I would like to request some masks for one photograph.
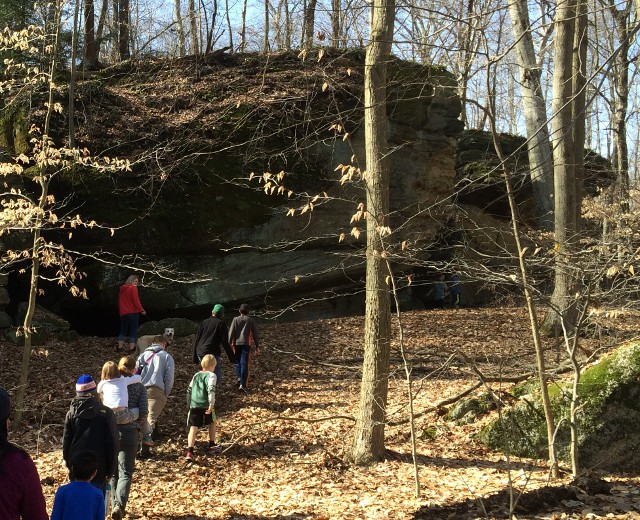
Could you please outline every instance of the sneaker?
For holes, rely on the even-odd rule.
[[[112,510],[111,515],[111,519],[114,520],[122,520],[123,516],[122,509],[118,506],[117,506]]]
[[[154,446],[155,444],[152,438],[151,434],[148,434],[143,436],[143,440],[142,441],[143,445],[150,446]]]
[[[220,453],[222,450],[222,448],[220,444],[217,444],[213,445],[209,445],[206,449],[205,451],[207,455],[211,455]]]
[[[187,463],[195,462],[194,461],[194,457],[192,453],[190,452],[189,451],[186,455],[185,459]]]

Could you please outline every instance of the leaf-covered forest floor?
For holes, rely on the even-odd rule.
[[[604,490],[569,485],[570,477],[550,481],[545,460],[512,459],[508,465],[505,456],[478,444],[473,437],[491,416],[460,426],[444,419],[444,408],[435,405],[478,383],[469,361],[486,376],[518,376],[533,370],[533,356],[526,312],[522,308],[499,307],[476,309],[414,311],[402,314],[406,353],[413,366],[417,443],[417,462],[421,492],[417,498],[408,414],[407,388],[397,338],[393,343],[386,436],[387,460],[369,467],[355,467],[342,462],[350,442],[359,395],[363,318],[347,318],[261,326],[264,350],[254,361],[249,394],[239,394],[234,388],[235,377],[227,360],[223,358],[223,379],[217,397],[222,453],[214,456],[198,454],[196,463],[185,465],[186,431],[185,390],[196,367],[190,362],[193,337],[177,338],[170,350],[176,361],[176,384],[160,424],[164,436],[151,460],[138,460],[127,511],[128,519],[283,519],[434,519],[509,518],[509,479],[513,482],[516,518],[640,518],[640,479],[634,475],[591,474],[612,483]],[[74,344],[51,342],[32,356],[26,420],[28,424],[13,440],[29,450],[36,461],[50,509],[56,488],[67,478],[60,451],[63,423],[78,375],[88,372],[98,379],[103,361],[116,358],[113,339],[85,337]],[[623,317],[604,325],[609,334],[581,341],[584,354],[607,350],[634,334],[637,324]],[[17,347],[0,340],[0,385],[12,389],[17,385],[21,352]],[[553,365],[560,347],[550,341],[547,345],[548,362]],[[466,354],[467,362],[455,354],[458,349]],[[206,433],[200,432],[199,442],[204,446]],[[491,383],[495,391],[508,385]]]

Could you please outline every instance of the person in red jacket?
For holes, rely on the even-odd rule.
[[[140,314],[145,315],[146,313],[140,302],[137,287],[140,279],[135,275],[130,275],[124,285],[120,286],[118,304],[120,319],[120,330],[118,338],[118,344],[116,348],[116,352],[120,352],[123,348],[125,340],[129,339],[128,348],[128,353],[134,352],[136,347],[137,332]]]
[[[10,410],[10,397],[5,389],[0,388],[0,519],[5,520],[49,520],[39,476],[34,463],[26,452],[14,445],[8,442],[8,429]]]

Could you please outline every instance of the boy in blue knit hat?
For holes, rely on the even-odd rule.
[[[91,483],[102,491],[114,472],[117,454],[117,434],[115,418],[112,410],[101,404],[97,397],[96,390],[96,383],[90,375],[81,375],[77,381],[76,386],[76,396],[72,401],[65,419],[63,438],[63,458],[70,472],[70,479],[75,480],[72,463],[76,454],[83,450],[89,450],[96,453],[98,461],[97,471]]]

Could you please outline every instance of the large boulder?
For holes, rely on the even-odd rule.
[[[622,346],[584,371],[580,380],[580,410],[578,414],[578,450],[581,467],[596,467],[613,471],[640,471],[640,380],[640,342],[633,342]],[[511,409],[504,411],[500,417],[484,428],[478,436],[479,440],[497,449],[506,450],[517,456],[540,458],[548,456],[546,428],[539,392],[535,383],[529,383],[517,388],[521,394],[519,402]],[[569,462],[570,434],[568,423],[571,390],[571,382],[553,382],[548,386],[558,430],[556,439],[558,457]]]

